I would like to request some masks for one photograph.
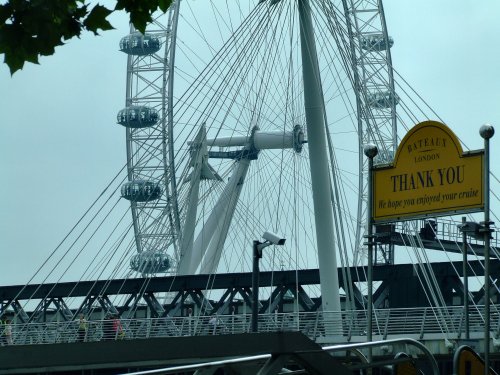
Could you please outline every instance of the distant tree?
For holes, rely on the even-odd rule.
[[[56,46],[64,45],[65,41],[79,36],[83,30],[91,31],[97,36],[99,30],[106,31],[114,28],[106,18],[115,11],[125,11],[129,13],[131,22],[137,30],[144,32],[147,24],[152,20],[151,15],[159,9],[165,12],[174,0],[117,0],[114,9],[110,9],[98,3],[92,6],[87,0],[9,0],[0,6],[0,54],[4,54],[4,62],[9,66],[11,74],[23,68],[25,61],[37,64],[40,56],[46,56],[54,54]]]

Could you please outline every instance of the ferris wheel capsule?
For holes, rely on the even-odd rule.
[[[120,40],[120,51],[121,51],[130,55],[143,56],[150,55],[155,53],[159,51],[161,46],[160,40],[156,36],[146,33],[147,34],[142,34],[138,32],[134,32],[124,37]]]
[[[146,274],[162,273],[167,272],[171,268],[172,264],[172,260],[170,256],[163,252],[157,251],[153,251],[149,250],[134,255],[130,260],[130,266],[132,270]]]
[[[362,49],[370,51],[384,51],[388,48],[390,48],[393,46],[394,42],[393,38],[389,36],[387,40],[382,34],[375,34],[373,35],[365,36],[360,39],[361,47]]]
[[[121,189],[121,193],[122,197],[130,201],[137,202],[146,202],[156,200],[160,197],[162,193],[162,189],[160,185],[154,182],[141,180],[134,180],[126,183],[122,185]]]
[[[156,109],[145,106],[128,106],[118,112],[117,116],[117,120],[118,124],[131,128],[144,128],[153,126],[157,123],[159,119],[159,115]]]
[[[399,98],[398,95],[391,91],[387,91],[383,92],[375,92],[367,94],[367,99],[369,106],[375,109],[382,109],[391,108],[399,102]]]

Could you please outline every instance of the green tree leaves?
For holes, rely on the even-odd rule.
[[[130,20],[136,29],[143,33],[144,33],[147,23],[151,21],[151,17],[152,13],[158,9],[159,1],[157,0],[118,0],[115,9],[118,10],[123,10],[127,11],[130,15]]]
[[[90,5],[84,0],[10,0],[0,6],[0,54],[4,54],[4,61],[9,67],[12,74],[23,67],[26,61],[38,64],[39,56],[45,56],[54,54],[56,46],[63,45],[65,41],[81,35],[82,30],[86,30],[98,35],[99,30],[105,31],[113,28],[106,18],[115,11],[124,10],[130,14],[130,21],[138,31],[144,32],[147,23],[151,22],[153,13],[159,9],[165,12],[171,4],[173,0],[118,0],[113,11],[102,5],[96,3],[89,12]]]
[[[91,11],[88,15],[83,22],[83,26],[88,30],[93,32],[96,35],[98,35],[98,30],[100,29],[104,31],[107,30],[113,29],[112,25],[105,19],[113,12],[102,5],[97,4]]]

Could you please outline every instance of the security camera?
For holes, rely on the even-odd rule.
[[[275,245],[284,245],[286,240],[286,239],[272,232],[267,231],[263,234],[263,238],[271,243]]]

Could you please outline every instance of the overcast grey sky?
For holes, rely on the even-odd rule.
[[[116,16],[111,19],[116,29],[97,37],[88,34],[57,49],[54,56],[42,58],[40,65],[28,64],[11,78],[7,66],[0,64],[0,158],[2,177],[0,188],[2,199],[0,222],[0,238],[1,260],[0,285],[21,284],[25,282],[81,215],[107,183],[125,163],[125,142],[123,128],[116,124],[116,112],[124,106],[125,98],[126,57],[117,50],[120,38],[128,33],[127,17]],[[491,122],[500,133],[500,94],[499,85],[500,51],[498,42],[500,35],[500,2],[493,0],[474,1],[470,0],[412,1],[391,0],[384,2],[389,31],[395,41],[392,53],[394,67],[426,100],[461,139],[472,149],[482,148],[482,141],[477,132],[482,123]],[[500,175],[499,134],[492,141],[493,160],[491,168]]]

